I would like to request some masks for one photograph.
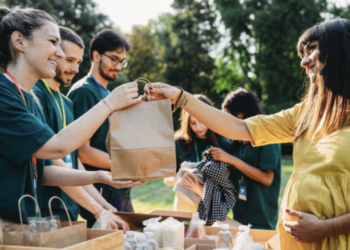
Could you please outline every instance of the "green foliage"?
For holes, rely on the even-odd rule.
[[[74,81],[79,80],[87,74],[91,65],[88,53],[89,44],[92,38],[96,33],[104,28],[108,28],[112,27],[112,23],[107,16],[96,11],[96,3],[92,0],[5,0],[5,3],[12,8],[23,8],[27,7],[40,9],[52,14],[56,17],[59,24],[65,27],[70,28],[76,32],[83,40],[85,45],[84,56],[84,60],[80,67],[80,72],[75,76]],[[68,88],[64,88],[61,92],[67,92]]]
[[[168,84],[180,86],[193,93],[202,93],[207,95],[215,101],[217,94],[214,90],[215,74],[216,69],[214,60],[209,54],[213,45],[219,41],[220,36],[215,25],[216,15],[212,5],[206,0],[201,1],[189,0],[175,0],[173,6],[176,14],[170,15],[164,15],[159,19],[159,23],[164,23],[158,25],[157,28],[161,44],[165,48],[163,61],[166,65],[164,77]]]
[[[221,14],[223,22],[231,35],[231,41],[230,46],[226,51],[225,55],[233,61],[237,60],[238,64],[244,74],[244,81],[248,82],[250,87],[264,103],[269,112],[274,112],[284,108],[288,108],[300,100],[300,90],[303,84],[302,70],[299,65],[301,60],[297,57],[296,46],[299,35],[306,29],[323,20],[320,14],[327,9],[327,0],[306,0],[302,1],[294,0],[248,0],[244,1],[234,0],[215,0],[217,7]]]
[[[128,42],[131,46],[131,50],[128,55],[129,64],[125,71],[126,75],[133,80],[141,77],[149,79],[152,82],[160,82],[164,81],[163,75],[165,70],[165,66],[161,59],[164,49],[159,44],[158,38],[152,23],[151,21],[147,26],[133,26],[131,34],[127,35]]]

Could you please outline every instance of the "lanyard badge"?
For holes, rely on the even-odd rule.
[[[239,199],[242,200],[247,201],[247,185],[246,181],[245,181],[243,176],[242,175],[242,179],[238,181],[239,183]]]

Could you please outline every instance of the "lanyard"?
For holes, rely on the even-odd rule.
[[[194,140],[195,151],[197,160],[198,163],[199,161],[198,150],[196,141]]]
[[[66,118],[65,109],[61,94],[59,90],[58,89],[58,94],[60,98],[62,108],[62,112],[61,109],[52,92],[46,81],[47,80],[42,79],[42,80],[44,83],[48,91],[51,95],[56,104],[60,114],[63,128],[67,127],[66,126]]]
[[[95,82],[100,89],[102,93],[106,98],[107,96],[110,92],[106,87],[105,89],[103,88],[102,87],[94,77],[94,76],[90,74],[90,76]]]
[[[7,71],[6,72],[7,76],[10,77],[10,78],[13,82],[17,88],[22,97],[25,104],[27,107],[27,104],[22,91],[18,83],[14,77]],[[34,157],[32,157],[33,173],[35,180],[36,182],[37,178],[37,159]]]
[[[247,150],[247,146],[244,145],[243,147],[244,147],[243,151],[241,146],[240,148],[240,159],[243,160],[245,156]]]

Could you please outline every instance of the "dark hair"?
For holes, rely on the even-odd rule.
[[[183,109],[181,115],[179,119],[181,122],[180,130],[179,128],[175,133],[175,140],[177,140],[179,144],[185,148],[185,152],[181,152],[182,155],[186,155],[190,154],[193,148],[193,140],[195,136],[195,134],[191,128],[189,123],[190,115],[188,112]],[[206,140],[208,144],[212,146],[219,147],[219,145],[216,134],[211,130],[209,128],[206,134]],[[210,106],[213,106],[212,102],[204,95],[197,94],[193,96]]]
[[[261,114],[263,114],[263,110],[259,107],[258,98],[252,92],[243,88],[238,88],[238,89],[228,94],[222,104],[222,109],[231,114],[232,115],[236,116],[241,113],[244,115],[244,119]],[[234,151],[243,145],[244,142],[240,141],[232,141],[230,148]]]
[[[299,56],[303,57],[304,51],[308,44],[314,41],[318,41],[319,56],[316,65],[317,69],[316,84],[310,84],[307,93],[304,98],[300,117],[297,122],[293,132],[295,142],[304,132],[309,139],[317,133],[321,136],[328,135],[336,131],[349,126],[350,124],[348,117],[348,110],[350,106],[350,20],[344,19],[338,19],[321,23],[314,26],[305,31],[299,39],[297,48]]]
[[[85,48],[83,40],[72,30],[68,28],[60,26],[59,29],[60,33],[61,41],[68,41],[74,43],[79,46],[79,47],[83,49]]]
[[[13,32],[17,31],[24,35],[27,39],[31,38],[34,31],[42,27],[45,23],[45,21],[49,21],[55,23],[57,23],[55,19],[50,15],[43,11],[35,9],[17,9],[12,11],[6,7],[0,7],[0,66],[5,70],[6,70],[8,63],[15,59],[16,59],[16,52],[13,48],[11,40],[11,36]]]
[[[101,31],[91,40],[89,52],[90,60],[93,61],[93,51],[97,51],[99,54],[103,54],[107,51],[112,51],[119,48],[123,48],[127,51],[131,50],[129,45],[123,37],[114,30],[110,29],[105,29]]]
[[[254,116],[261,114],[263,114],[263,112],[259,105],[257,97],[250,91],[243,88],[238,88],[238,89],[228,94],[222,104],[222,109],[235,116],[240,113],[243,113],[245,119]]]

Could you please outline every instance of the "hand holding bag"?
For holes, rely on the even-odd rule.
[[[168,177],[175,176],[176,166],[174,132],[170,100],[157,100],[155,101],[145,101],[141,103],[122,110],[117,111],[110,116],[110,126],[109,137],[107,140],[107,146],[111,159],[111,164],[112,178],[115,180],[145,180],[160,179]],[[136,82],[140,82],[149,83],[147,79],[137,79]]]

